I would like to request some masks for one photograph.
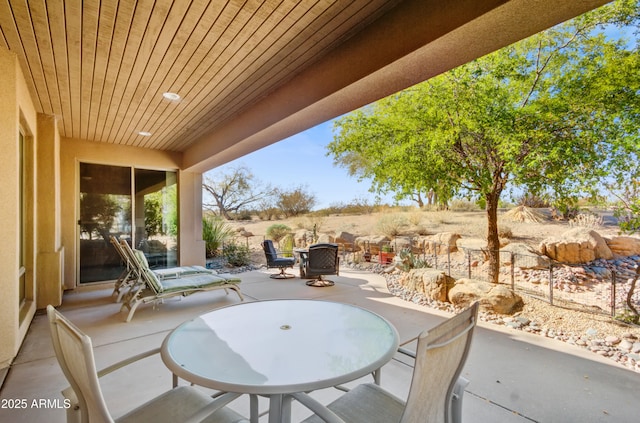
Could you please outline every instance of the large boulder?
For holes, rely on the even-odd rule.
[[[474,302],[478,301],[482,310],[489,311],[499,314],[512,314],[522,309],[524,304],[522,298],[506,286],[472,279],[459,279],[449,291],[449,301],[456,306],[467,307]]]
[[[351,249],[356,246],[355,245],[357,236],[353,234],[345,231],[340,231],[342,232],[338,232],[335,236],[335,242],[339,244],[342,244],[346,246],[346,248]]]
[[[479,238],[466,238],[466,237],[457,241],[457,245],[459,249],[482,250],[487,250],[487,240]]]
[[[294,234],[294,241],[295,247],[302,248],[306,247],[313,243],[313,232],[305,229],[298,229]]]
[[[355,238],[355,242],[359,250],[363,250],[364,251],[369,250],[370,253],[375,255],[380,251],[383,245],[387,245],[390,243],[390,239],[383,235],[372,235],[368,236],[363,236]]]
[[[459,234],[451,232],[443,232],[428,237],[425,243],[425,252],[428,254],[445,254],[448,252],[454,252],[458,251],[457,242],[461,237]]]
[[[443,271],[435,269],[424,268],[410,270],[400,282],[407,290],[419,292],[429,299],[443,302],[447,301],[449,289],[455,284],[455,280],[449,276]]]
[[[535,268],[548,268],[550,259],[548,257],[540,255],[534,248],[524,243],[511,243],[500,249],[500,261],[502,265],[513,265],[522,269]]]
[[[640,239],[633,237],[614,237],[610,239],[606,239],[606,243],[614,255],[627,257],[628,256],[636,255],[640,255]]]
[[[539,249],[540,253],[560,262],[573,264],[590,262],[596,259],[612,259],[613,255],[604,238],[595,231],[588,228],[577,227],[569,230],[556,238],[549,238],[545,240],[540,244]]]

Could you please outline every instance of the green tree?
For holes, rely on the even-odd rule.
[[[433,191],[442,202],[459,193],[476,197],[484,202],[487,218],[487,237],[490,281],[497,282],[499,274],[499,244],[497,214],[500,197],[508,184],[522,187],[534,194],[549,190],[566,204],[581,193],[598,190],[603,179],[621,165],[625,154],[638,151],[638,120],[637,94],[640,90],[637,68],[638,52],[623,41],[605,38],[601,26],[637,22],[638,2],[625,1],[612,4],[541,33],[382,100],[375,104],[337,120],[335,137],[328,147],[336,163],[347,168],[352,175],[373,178],[373,190],[380,192],[393,191],[400,198],[411,198],[415,193]],[[615,71],[615,78],[602,79]]]

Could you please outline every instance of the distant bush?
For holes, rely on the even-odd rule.
[[[267,228],[266,233],[267,238],[272,240],[279,244],[280,240],[282,240],[285,236],[291,232],[291,228],[284,224],[273,224]]]
[[[310,212],[316,202],[315,196],[307,191],[305,187],[301,186],[288,191],[278,191],[276,201],[279,208],[286,217],[296,216]]]
[[[530,193],[525,193],[515,199],[516,205],[523,206],[531,208],[546,208],[550,207],[550,203],[547,197],[543,195],[539,195]]]
[[[241,266],[245,266],[250,264],[250,252],[248,247],[244,245],[233,243],[229,243],[224,245],[222,252],[223,256],[226,260],[229,265],[237,267]]]
[[[407,221],[402,215],[396,214],[385,214],[380,218],[376,224],[376,229],[382,234],[390,238],[394,238],[402,233],[403,229],[407,227]]]
[[[411,224],[415,226],[419,226],[422,222],[424,215],[424,213],[420,211],[413,211],[408,214],[408,220]]]
[[[454,211],[475,211],[479,210],[478,204],[468,200],[459,199],[455,199],[450,202],[449,206],[449,210]]]
[[[508,226],[504,225],[500,225],[498,228],[498,234],[499,238],[504,238],[509,239],[513,238],[513,234],[512,229]]]
[[[602,226],[604,221],[602,216],[599,216],[593,213],[578,213],[574,218],[569,220],[569,225],[572,226],[590,228],[598,228]]]

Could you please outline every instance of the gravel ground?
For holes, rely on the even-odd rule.
[[[554,306],[533,297],[523,296],[524,306],[522,310],[510,316],[480,311],[480,320],[486,322],[528,332],[581,347],[601,356],[606,357],[636,372],[640,372],[640,327],[616,321],[607,316]],[[393,294],[408,301],[428,307],[453,313],[460,311],[454,305],[426,299],[421,294],[414,292],[409,292],[397,282],[398,272],[388,273],[382,272],[386,275],[389,291]]]

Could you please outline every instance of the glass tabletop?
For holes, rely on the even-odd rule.
[[[211,311],[181,325],[168,335],[162,346],[162,359],[172,372],[185,380],[210,388],[233,392],[260,394],[281,394],[319,389],[351,381],[378,369],[392,358],[398,346],[398,334],[394,327],[382,317],[362,308],[346,304],[313,300],[272,300],[240,304]]]

